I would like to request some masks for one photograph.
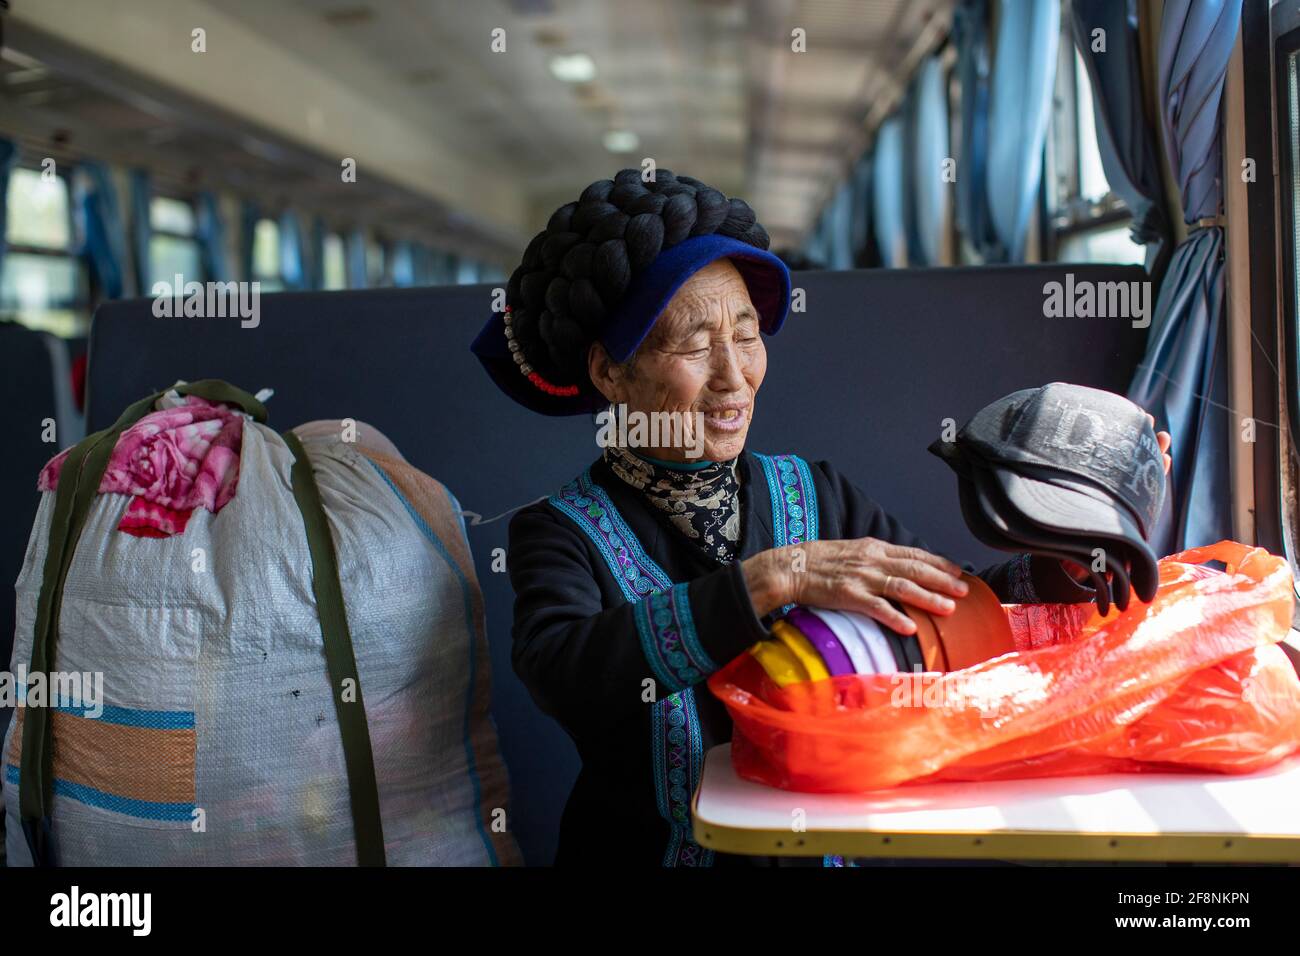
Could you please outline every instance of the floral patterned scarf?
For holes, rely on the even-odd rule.
[[[665,513],[671,525],[692,543],[723,565],[732,562],[736,554],[740,529],[739,484],[735,460],[703,463],[685,468],[672,467],[642,458],[625,449],[612,447],[605,450],[604,459],[617,477],[642,493],[652,505]]]

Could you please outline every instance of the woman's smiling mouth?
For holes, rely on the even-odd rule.
[[[703,411],[704,421],[710,428],[726,432],[738,432],[746,426],[748,406],[744,404],[729,405],[712,407]]]

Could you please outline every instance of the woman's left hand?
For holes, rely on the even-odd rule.
[[[1172,465],[1171,447],[1172,445],[1172,437],[1170,433],[1166,431],[1157,431],[1156,436],[1159,448],[1163,455],[1164,471],[1167,476],[1170,473]],[[1147,413],[1146,417],[1154,429],[1156,425],[1153,414]]]
[[[1170,472],[1172,465],[1172,457],[1171,453],[1172,437],[1168,431],[1156,431],[1157,442],[1163,457],[1164,471],[1167,476]],[[1077,582],[1082,584],[1088,582],[1090,575],[1088,569],[1072,561],[1062,560],[1060,563],[1063,569]],[[1156,426],[1154,415],[1146,413],[1146,417],[1154,430]]]

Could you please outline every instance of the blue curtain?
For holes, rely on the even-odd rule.
[[[804,255],[812,263],[812,267],[819,269],[826,267],[827,253],[825,238],[825,217],[823,212],[818,217],[806,240],[804,248]]]
[[[1133,213],[1131,234],[1134,241],[1147,246],[1146,265],[1158,282],[1168,261],[1170,229],[1165,209],[1157,138],[1146,114],[1139,47],[1137,0],[1073,0],[1071,25],[1076,46],[1086,66],[1092,91],[1099,151],[1108,182]],[[1104,29],[1105,51],[1094,51],[1093,30]]]
[[[146,296],[151,290],[150,239],[152,235],[150,204],[152,193],[151,177],[146,169],[132,169],[129,175],[131,218],[130,228],[134,281],[137,294]],[[199,277],[185,276],[187,282]],[[167,277],[167,281],[172,281],[172,277]]]
[[[127,253],[127,240],[116,189],[108,168],[97,162],[86,162],[79,165],[74,174],[75,192],[75,204],[80,223],[82,240],[81,254],[86,257],[104,298],[110,299],[120,298],[124,295]]]
[[[1060,26],[1060,9],[1055,0],[1001,0],[989,112],[989,151],[985,186],[996,242],[986,258],[991,261],[1022,262],[1032,213],[1035,207],[1040,181],[1045,138],[1050,114],[1056,72]]]
[[[351,289],[365,289],[368,285],[368,281],[366,257],[366,240],[363,230],[355,229],[346,236],[345,244],[347,287]]]
[[[312,219],[305,265],[305,287],[314,290],[325,289],[325,239],[327,231],[323,220],[317,216]]]
[[[254,243],[257,222],[260,218],[260,211],[258,205],[250,200],[245,200],[241,205],[239,246],[238,250],[240,258],[240,274],[239,278],[243,281],[253,281],[253,265]]]
[[[452,254],[438,251],[433,254],[433,271],[432,282],[436,285],[447,285],[454,284],[456,272],[455,260]]]
[[[413,244],[412,251],[415,285],[420,286],[429,286],[437,284],[434,277],[436,268],[434,253],[428,246],[422,243]]]
[[[910,198],[913,204],[913,217],[918,253],[917,265],[937,266],[941,258],[951,184],[945,180],[943,164],[949,157],[949,125],[947,95],[943,67],[937,57],[930,57],[922,63],[915,81],[912,104],[914,136],[914,150],[910,158],[913,171]]]
[[[925,256],[917,219],[914,197],[918,188],[916,162],[918,136],[917,131],[917,93],[914,78],[909,84],[898,112],[901,121],[903,162],[901,168],[901,177],[896,186],[902,191],[903,200],[901,205],[906,242],[907,266],[925,265]]]
[[[868,250],[871,244],[871,183],[872,160],[870,154],[864,154],[855,164],[851,181],[852,187],[851,242],[855,266],[865,266],[869,260]]]
[[[197,216],[196,227],[201,267],[206,281],[228,281],[234,278],[229,272],[225,242],[225,223],[221,213],[218,199],[212,192],[204,191],[197,196]]]
[[[1160,289],[1143,360],[1130,389],[1129,397],[1155,415],[1158,425],[1172,433],[1174,462],[1167,505],[1154,546],[1163,554],[1232,536],[1228,442],[1234,440],[1238,423],[1228,408],[1225,299],[1224,295],[1223,230],[1218,224],[1194,224],[1220,215],[1222,155],[1219,135],[1221,98],[1225,74],[1240,21],[1242,0],[1166,0],[1159,31],[1159,95],[1170,166],[1180,186],[1184,219],[1193,228],[1187,240],[1174,251]]]
[[[415,285],[415,267],[411,243],[404,240],[394,241],[390,248],[390,275],[394,286],[401,287],[410,287]]]
[[[296,213],[286,210],[279,217],[279,237],[281,274],[286,290],[302,290],[308,288],[308,275],[307,271],[305,242],[299,218]]]
[[[853,268],[852,214],[853,210],[851,184],[847,181],[839,187],[827,210],[826,225],[827,267],[831,269],[844,270]]]
[[[954,11],[953,38],[958,54],[957,68],[961,93],[961,139],[955,199],[957,227],[972,250],[985,260],[996,247],[986,186],[989,143],[990,55],[988,41],[988,0],[965,0]]]
[[[7,196],[8,184],[11,171],[16,162],[17,154],[16,145],[8,139],[0,138],[0,276],[2,272],[7,231]]]
[[[907,236],[904,215],[904,194],[901,186],[904,164],[902,119],[896,114],[882,122],[877,133],[872,176],[873,184],[873,205],[875,234],[883,267],[899,267],[907,265]]]

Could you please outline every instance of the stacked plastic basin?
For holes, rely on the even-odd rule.
[[[916,623],[915,635],[899,635],[859,612],[796,606],[773,624],[771,637],[757,643],[749,650],[777,686],[850,674],[887,674],[913,670],[936,671],[960,670],[1015,650],[1009,623],[995,595],[982,580],[964,573],[969,590],[950,615],[935,615],[903,604],[898,607]]]

